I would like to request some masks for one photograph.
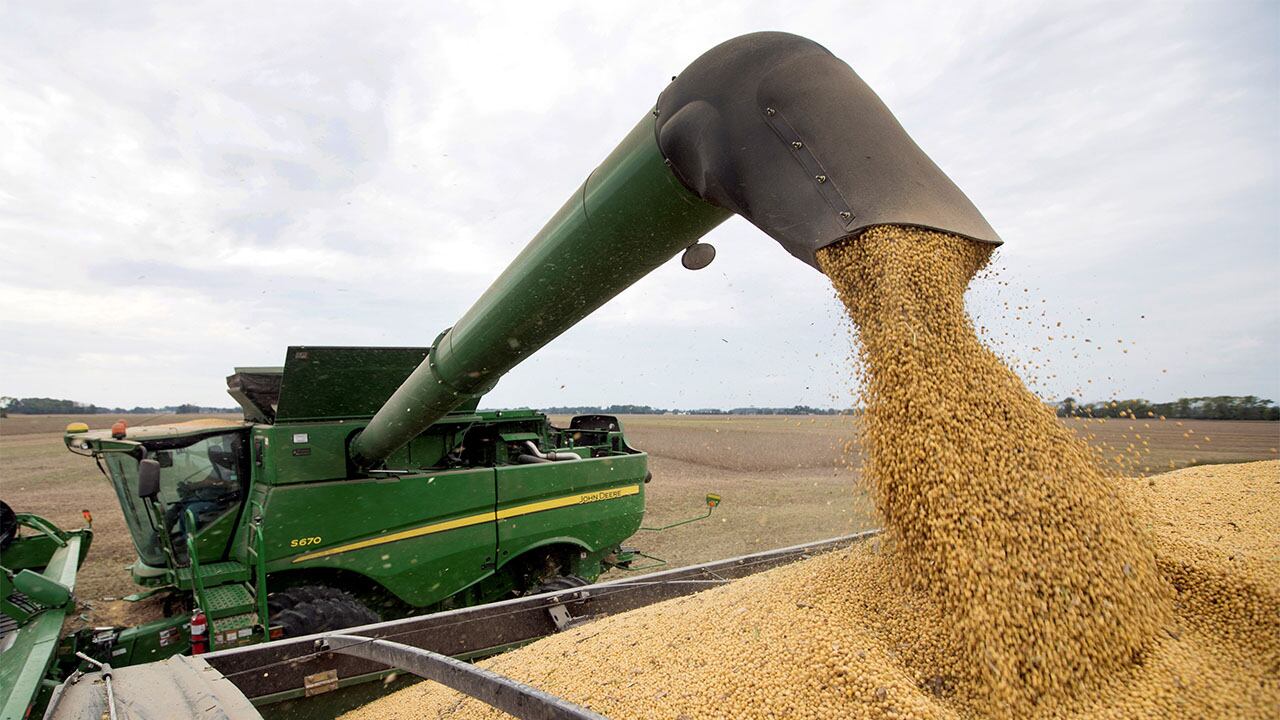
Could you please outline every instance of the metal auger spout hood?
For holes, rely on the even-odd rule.
[[[1000,243],[999,237],[974,206],[910,138],[881,101],[849,67],[817,43],[788,33],[764,32],[734,38],[706,52],[669,84],[651,109],[459,321],[438,337],[427,357],[352,441],[350,452],[356,467],[371,469],[462,402],[485,394],[514,366],[679,252],[692,248],[685,263],[697,268],[709,261],[707,247],[696,241],[734,213],[744,216],[798,258],[816,268],[815,251],[876,225],[901,224],[944,230],[979,241]]]

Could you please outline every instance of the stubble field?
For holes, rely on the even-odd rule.
[[[724,501],[709,519],[661,532],[641,532],[628,543],[678,566],[701,562],[850,533],[876,526],[869,497],[858,481],[859,454],[844,451],[856,433],[855,418],[838,416],[634,416],[623,418],[630,444],[651,454],[646,525],[661,526],[703,513],[706,493],[719,493]],[[79,576],[78,597],[93,604],[105,597],[117,598],[135,591],[126,568],[135,556],[115,495],[91,459],[70,454],[61,443],[61,432],[67,423],[81,419],[95,428],[108,427],[117,417],[102,415],[84,418],[64,416],[16,416],[0,420],[0,496],[17,511],[42,515],[65,527],[80,527],[82,508],[93,512],[95,536],[91,552]],[[1131,443],[1149,450],[1142,463],[1154,472],[1195,464],[1274,459],[1280,439],[1280,424],[1259,422],[1146,420],[1095,422],[1068,420],[1079,433],[1096,435],[1095,442],[1123,449]],[[131,426],[175,420],[171,416],[126,416]]]

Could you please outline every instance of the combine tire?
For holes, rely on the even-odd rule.
[[[351,598],[350,593],[331,587],[319,585],[302,585],[288,588],[279,592],[273,592],[268,595],[268,608],[269,614],[272,618],[282,611],[290,609],[299,603],[315,601],[321,599],[344,599]]]
[[[7,503],[0,501],[0,549],[5,549],[11,544],[16,537],[18,532],[18,526],[16,514]]]
[[[379,616],[349,593],[325,586],[297,586],[268,596],[268,604],[271,625],[282,627],[284,637],[295,637],[380,622]]]

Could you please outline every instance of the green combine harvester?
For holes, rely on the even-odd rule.
[[[226,717],[258,717],[253,707],[328,691],[404,669],[462,690],[520,717],[598,717],[588,711],[458,661],[493,654],[582,621],[683,594],[858,539],[848,538],[648,575],[643,581],[592,583],[609,567],[629,568],[641,555],[622,544],[642,527],[648,457],[628,443],[618,417],[577,416],[563,429],[531,410],[478,411],[480,399],[517,364],[676,254],[687,269],[705,268],[716,252],[699,239],[736,212],[814,268],[816,251],[881,223],[936,228],[984,242],[1001,242],[975,207],[914,143],[875,94],[842,62],[814,42],[785,33],[756,33],[722,43],[691,64],[465,315],[427,348],[289,347],[283,368],[239,368],[227,380],[245,419],[92,431],[73,424],[64,436],[68,450],[95,458],[115,489],[138,553],[132,576],[148,592],[167,596],[167,618],[136,627],[86,629],[59,639],[61,620],[72,609],[75,568],[88,548],[91,531],[63,532],[36,518],[20,517],[41,535],[16,540],[31,551],[4,551],[5,590],[29,604],[3,606],[11,627],[0,644],[2,720],[46,706],[48,719],[102,717],[122,706],[180,718],[186,711],[173,693],[149,696],[146,688],[192,686],[182,697],[218,697]]]
[[[576,416],[567,429],[554,428],[545,415],[528,410],[476,411],[476,395],[373,463],[357,465],[348,449],[387,398],[430,353],[428,349],[291,347],[284,368],[239,369],[228,378],[231,394],[244,406],[245,421],[205,421],[91,432],[73,426],[64,437],[70,450],[99,458],[119,498],[139,556],[132,569],[135,582],[181,596],[184,611],[158,622],[94,637],[123,665],[188,651],[188,612],[201,611],[209,632],[201,650],[210,651],[286,636],[298,636],[427,611],[477,604],[548,589],[586,585],[608,567],[627,567],[635,556],[620,545],[638,530],[643,516],[646,456],[627,445],[619,420],[606,416]]]

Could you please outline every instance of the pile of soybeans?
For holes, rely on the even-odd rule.
[[[964,291],[992,248],[934,231],[882,226],[820,252],[819,260],[859,331],[867,481],[873,490],[885,533],[855,546],[703,592],[590,623],[487,661],[487,667],[616,718],[1276,717],[1280,709],[1280,462],[1189,469],[1148,479],[1118,478],[978,340],[964,307]],[[434,683],[423,683],[382,698],[347,718],[489,718],[502,714]]]

